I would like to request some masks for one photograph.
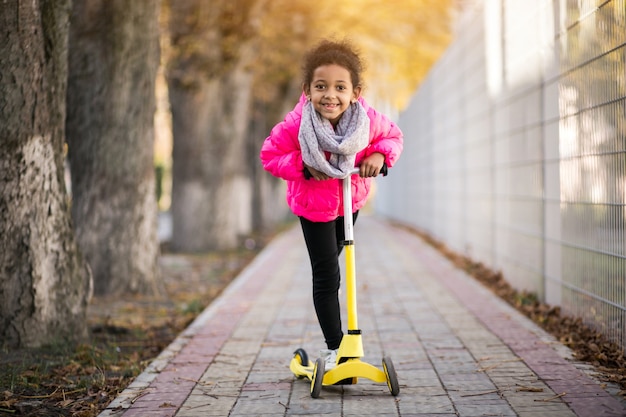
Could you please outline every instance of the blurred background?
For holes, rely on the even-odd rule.
[[[500,272],[515,289],[536,294],[539,300],[560,308],[563,314],[579,318],[624,348],[626,341],[626,7],[625,1],[517,1],[495,0],[467,4],[460,18],[455,20],[453,41],[401,113],[398,121],[406,136],[404,155],[393,170],[393,181],[381,181],[377,211],[426,232],[453,250]]]
[[[389,179],[380,182],[376,200],[376,212],[429,234],[453,250],[501,272],[516,289],[536,294],[539,300],[562,308],[566,314],[581,318],[622,346],[626,346],[626,66],[626,3],[622,1],[557,1],[535,0],[523,3],[509,0],[463,1],[413,1],[386,2],[368,1],[324,2],[270,2],[257,9],[251,6],[251,16],[258,12],[254,51],[247,60],[251,70],[251,103],[247,120],[249,161],[241,163],[252,168],[245,177],[253,179],[251,199],[237,204],[252,209],[239,211],[239,233],[271,227],[288,215],[283,200],[282,183],[261,172],[257,160],[259,146],[271,127],[290,109],[300,93],[299,61],[304,50],[322,37],[349,37],[361,48],[367,63],[365,96],[376,107],[398,121],[405,134],[405,152]],[[157,130],[157,160],[165,174],[162,189],[170,191],[171,156],[166,91],[160,87],[159,113],[164,128]],[[171,32],[163,31],[163,65],[181,58]],[[164,8],[163,27],[172,27],[172,6]],[[166,211],[171,201],[166,191],[159,204]],[[174,242],[177,226],[174,206]]]

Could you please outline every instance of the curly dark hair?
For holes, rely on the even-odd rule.
[[[313,73],[318,67],[326,65],[335,64],[343,67],[347,69],[351,76],[351,80],[354,87],[362,86],[361,75],[364,69],[364,63],[360,57],[359,50],[348,40],[337,41],[323,40],[305,54],[302,67],[303,75],[303,83],[308,86],[312,81]]]

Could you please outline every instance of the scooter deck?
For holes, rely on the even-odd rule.
[[[342,384],[346,384],[347,379],[350,383],[355,384],[358,378],[366,378],[378,383],[387,382],[387,376],[382,370],[368,363],[362,361],[358,358],[349,358],[345,359],[339,358],[340,363],[332,369],[325,371],[322,383],[324,386]],[[295,376],[299,378],[306,378],[312,381],[316,364],[310,361],[305,364],[301,363],[302,358],[297,353],[290,363],[290,369]]]

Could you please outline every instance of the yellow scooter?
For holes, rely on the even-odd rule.
[[[351,205],[344,205],[344,225],[345,239],[344,243],[346,267],[345,269],[346,281],[348,330],[346,335],[344,335],[337,354],[337,365],[332,369],[325,372],[325,362],[323,358],[319,358],[314,362],[310,361],[305,350],[300,347],[296,350],[290,364],[290,369],[297,378],[308,378],[311,382],[311,394],[312,398],[318,398],[321,392],[322,386],[356,384],[360,377],[369,379],[378,383],[386,382],[392,395],[397,396],[400,390],[396,372],[391,359],[385,355],[382,360],[382,370],[361,360],[364,355],[361,331],[358,326],[357,313],[354,235]],[[351,187],[351,176],[360,172],[356,167],[342,182],[343,202],[352,202]],[[386,164],[380,172],[384,175],[388,174]]]

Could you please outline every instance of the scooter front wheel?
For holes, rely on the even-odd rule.
[[[397,396],[400,390],[397,375],[393,363],[389,357],[384,357],[382,361],[383,368],[387,379],[387,383],[390,391],[393,396]]]
[[[322,358],[318,358],[315,363],[314,367],[313,374],[311,381],[311,398],[318,398],[321,392],[325,370],[325,360]]]

